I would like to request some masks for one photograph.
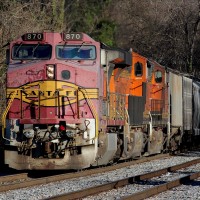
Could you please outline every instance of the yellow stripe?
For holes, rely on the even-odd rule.
[[[43,106],[56,106],[58,101],[58,91],[59,93],[59,99],[61,102],[61,97],[66,97],[65,100],[64,105],[68,105],[71,104],[76,103],[77,100],[76,95],[78,94],[78,98],[80,101],[84,99],[85,98],[83,94],[84,93],[78,93],[79,88],[77,85],[71,83],[67,83],[62,81],[37,81],[39,82],[30,83],[18,88],[7,88],[7,98],[9,98],[11,93],[12,93],[17,90],[17,95],[16,93],[15,99],[17,99],[21,100],[21,94],[22,96],[22,101],[27,103],[30,104],[39,105],[39,95],[40,97],[40,105]],[[84,88],[84,89],[87,94],[88,98],[93,99],[98,99],[98,89],[96,88]],[[22,95],[21,93],[20,91],[22,91]]]

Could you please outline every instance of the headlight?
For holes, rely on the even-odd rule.
[[[55,77],[55,66],[53,65],[47,65],[46,71],[47,77],[47,78],[52,79],[56,78]]]

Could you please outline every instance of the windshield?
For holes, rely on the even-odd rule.
[[[96,50],[95,46],[87,45],[58,45],[56,48],[56,55],[58,59],[62,59],[79,60],[92,60],[96,58]]]
[[[22,44],[17,44],[13,46],[12,51],[12,59],[15,60],[40,60],[42,59],[47,60],[51,58],[52,48],[52,46],[47,44],[39,44],[41,43],[35,44],[24,44],[20,43]]]

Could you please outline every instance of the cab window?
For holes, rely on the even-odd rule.
[[[92,60],[96,59],[96,50],[95,46],[89,45],[58,45],[56,48],[56,55],[58,59],[71,60]]]
[[[142,63],[138,62],[136,63],[135,64],[135,76],[137,77],[141,77],[143,74],[143,67]]]
[[[162,72],[158,70],[155,72],[155,82],[157,83],[161,83],[162,81]]]
[[[22,44],[15,44],[12,49],[12,59],[15,60],[49,60],[51,57],[52,50],[52,46],[48,44],[39,44],[41,43],[35,44],[24,44],[20,43]]]

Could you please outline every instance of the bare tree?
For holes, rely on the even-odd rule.
[[[125,0],[99,0],[98,3],[94,0],[73,0],[75,1],[67,0],[0,0],[0,43],[1,47],[5,46],[10,41],[18,37],[26,32],[37,32],[45,30],[64,31],[80,31],[88,33],[93,37],[108,44],[113,45],[113,36],[116,31],[115,38],[116,47],[131,48],[135,51],[156,60],[164,65],[184,71],[190,72],[195,70],[198,71],[198,67],[200,63],[199,55],[200,51],[200,38],[199,34],[200,12],[200,0]],[[3,63],[5,59],[5,48],[1,48],[0,52],[0,63]],[[5,65],[0,65],[0,71],[5,68]]]
[[[197,68],[199,62],[196,55],[199,48],[196,43],[199,43],[199,10],[200,12],[199,0],[175,0],[129,0],[125,1],[121,0],[112,4],[112,8],[111,17],[118,22],[118,30],[116,35],[116,39],[121,47],[132,47],[136,51],[148,57],[150,57],[167,66],[180,69],[180,70],[190,72]]]

